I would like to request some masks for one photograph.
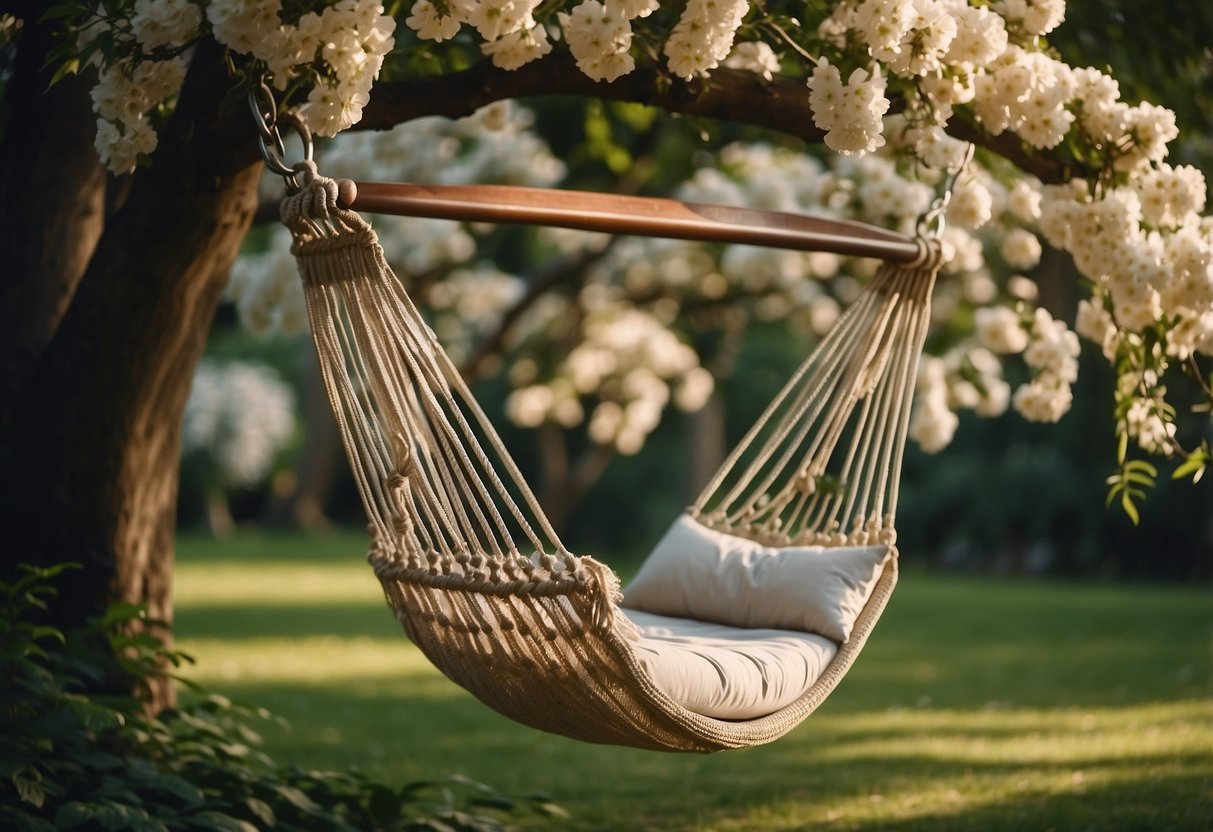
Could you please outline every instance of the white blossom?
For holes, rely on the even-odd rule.
[[[884,95],[887,82],[881,73],[879,63],[870,70],[855,69],[844,84],[837,68],[823,60],[814,69],[808,83],[810,90],[810,103],[815,124],[826,132],[824,142],[834,151],[845,154],[866,153],[884,145],[882,117],[889,107],[889,101]]]
[[[1000,253],[1008,265],[1015,269],[1026,270],[1035,267],[1040,261],[1042,254],[1042,247],[1036,235],[1026,229],[1016,228],[1007,232],[1000,245]]]
[[[767,43],[760,41],[747,41],[737,45],[724,62],[724,66],[734,69],[744,70],[758,74],[768,81],[780,70],[779,58],[771,47]]]
[[[977,309],[974,313],[975,328],[978,341],[985,347],[995,353],[1010,354],[1022,352],[1028,346],[1029,336],[1021,322],[1020,317],[1015,311],[1004,306],[991,306]]]
[[[288,388],[269,367],[249,362],[230,362],[222,365],[204,359],[198,365],[185,411],[183,434],[184,451],[203,450],[213,457],[225,481],[230,485],[243,486],[253,485],[265,477],[272,465],[275,455],[283,448],[294,432],[294,396]]]
[[[559,12],[558,17],[566,40],[579,68],[589,77],[595,80],[611,81],[634,70],[635,62],[630,53],[633,33],[628,18],[622,13],[594,0],[585,0],[570,13]]]
[[[1065,0],[998,0],[994,6],[1006,20],[1030,35],[1044,35],[1056,28],[1064,20],[1066,4]]]
[[[505,35],[494,41],[482,44],[481,51],[486,55],[490,56],[494,65],[507,70],[516,69],[551,52],[551,45],[547,38],[547,32],[543,26],[535,25],[530,28],[517,30]]]
[[[873,57],[896,74],[904,76],[920,76],[939,70],[957,32],[957,22],[941,0],[863,0],[855,10],[854,25],[863,34]]]
[[[1012,398],[1013,407],[1027,420],[1035,422],[1053,423],[1059,421],[1069,410],[1072,404],[1072,391],[1070,385],[1063,382],[1048,373],[1042,373],[1031,381],[1020,386],[1015,392]]]
[[[411,28],[423,39],[441,42],[452,38],[460,30],[462,22],[450,4],[445,6],[446,12],[429,0],[416,0],[405,22]]]
[[[688,0],[681,16],[662,49],[667,57],[670,71],[687,80],[699,75],[706,75],[726,58],[732,49],[735,34],[749,8],[748,0]]]
[[[198,36],[202,17],[201,9],[190,0],[136,0],[131,21],[132,34],[143,49],[151,51],[162,47],[172,48],[184,46]]]

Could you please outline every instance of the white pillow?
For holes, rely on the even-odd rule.
[[[624,592],[624,606],[656,614],[714,622],[743,628],[768,628],[814,632],[840,643],[848,640],[853,624],[868,600],[891,549],[885,545],[834,547],[809,546],[769,547],[747,539],[711,530],[684,513],[671,526]]]

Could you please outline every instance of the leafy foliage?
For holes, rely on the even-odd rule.
[[[431,830],[435,832],[490,832],[503,829],[502,817],[524,811],[560,816],[564,812],[542,793],[518,800],[462,777],[413,782],[398,788],[372,782],[357,771],[332,772],[277,765],[259,749],[260,737],[249,725],[250,718],[273,719],[266,711],[236,704],[220,696],[208,695],[179,710],[149,717],[139,696],[93,693],[118,672],[141,682],[188,659],[169,649],[149,628],[130,626],[143,616],[142,608],[119,604],[87,630],[65,633],[38,620],[51,610],[56,597],[54,578],[75,565],[66,564],[48,568],[21,566],[15,580],[0,583],[0,719],[0,828],[26,830],[212,830],[216,832],[244,832],[261,829],[298,830]]]

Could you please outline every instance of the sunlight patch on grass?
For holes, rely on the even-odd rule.
[[[426,677],[442,678],[440,674],[402,634],[396,639],[320,637],[310,637],[295,639],[246,639],[236,643],[215,639],[181,639],[179,646],[198,661],[186,674],[189,679],[209,686],[236,681],[248,685],[284,682],[303,686],[368,682],[381,679],[399,680],[402,685],[411,685]]]
[[[1196,700],[1125,708],[987,711],[932,710],[892,712],[835,718],[832,725],[840,740],[820,752],[823,760],[841,763],[876,758],[908,761],[932,758],[958,764],[1080,765],[1086,761],[1126,756],[1142,760],[1208,753],[1208,738],[1213,735],[1213,703]]]
[[[355,602],[373,606],[384,604],[383,592],[371,569],[364,563],[335,563],[330,565],[305,562],[299,564],[283,563],[258,563],[254,569],[247,564],[225,560],[217,563],[193,563],[180,566],[175,575],[175,592],[177,607],[184,609],[203,606],[230,606],[252,604],[271,606],[293,605],[303,603],[320,607]]]

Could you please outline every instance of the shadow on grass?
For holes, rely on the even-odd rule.
[[[277,684],[246,685],[226,691],[270,707],[293,723],[290,734],[268,733],[269,749],[280,762],[330,766],[355,765],[390,783],[459,772],[515,795],[543,789],[575,816],[554,826],[536,820],[528,828],[582,830],[761,830],[838,828],[950,830],[1075,829],[1208,830],[1210,817],[1209,784],[1213,771],[1209,709],[1200,701],[1147,706],[1129,715],[1105,708],[1084,728],[1081,713],[1070,710],[1025,712],[852,711],[831,702],[784,739],[770,745],[716,755],[671,755],[583,744],[523,728],[495,714],[446,681],[437,677],[405,683],[388,679],[309,687]]]

